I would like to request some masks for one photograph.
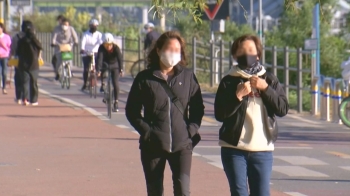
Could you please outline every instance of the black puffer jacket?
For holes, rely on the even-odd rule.
[[[167,83],[157,70],[148,69],[141,72],[136,76],[130,91],[126,106],[126,116],[130,123],[140,134],[140,149],[147,147],[154,149],[162,149],[168,152],[175,152],[184,149],[192,142],[189,133],[190,131],[191,137],[196,134],[201,124],[201,121],[204,114],[204,106],[200,88],[196,78],[192,71],[178,65],[174,67],[175,71],[174,76],[169,83],[174,93],[179,99],[186,111],[183,116],[172,102],[161,85],[162,82]],[[141,115],[142,106],[144,111],[144,116]]]
[[[220,130],[219,138],[227,143],[232,145],[237,146],[240,138],[244,122],[247,108],[248,98],[249,97],[245,96],[242,101],[239,101],[236,95],[237,86],[241,82],[246,82],[247,80],[240,77],[230,76],[232,75],[227,75],[221,81],[217,92],[215,100],[214,109],[215,117],[218,121],[223,122],[222,126]],[[264,104],[267,110],[269,117],[275,119],[275,116],[283,117],[288,113],[289,107],[288,101],[284,91],[276,76],[268,72],[261,78],[265,78],[269,86],[265,92],[261,92],[261,97]],[[278,129],[275,129],[273,133],[268,133],[268,138],[274,142],[277,139]]]

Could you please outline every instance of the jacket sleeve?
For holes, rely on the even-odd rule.
[[[77,34],[74,28],[72,27],[71,26],[71,30],[73,38],[75,44],[78,44],[79,43],[79,39]]]
[[[100,71],[101,71],[103,62],[103,57],[104,59],[103,55],[104,57],[103,52],[101,46],[100,46],[98,50],[97,59],[97,70]]]
[[[16,54],[17,47],[19,39],[18,40],[18,36],[16,33],[16,35],[12,37],[12,42],[11,47],[10,56],[15,56]]]
[[[204,115],[204,111],[205,107],[203,103],[203,100],[201,90],[198,82],[196,76],[192,73],[190,97],[189,102],[189,118],[187,124],[187,128],[190,133],[192,138],[196,133],[197,133],[201,125],[201,122]]]
[[[8,34],[7,36],[7,40],[8,38],[7,43],[7,51],[10,52],[11,51],[11,47],[12,41],[10,36]]]
[[[22,48],[22,43],[21,39],[18,39],[18,40],[15,53],[16,53],[17,57],[18,56],[22,55],[22,50],[23,46]]]
[[[142,106],[142,97],[140,81],[140,74],[138,74],[133,82],[132,86],[129,93],[125,109],[126,116],[128,120],[130,123],[141,136],[143,136],[148,132],[152,129],[151,128],[150,125],[146,122],[141,114]]]
[[[31,40],[34,45],[38,50],[42,50],[42,45],[40,41],[39,41],[35,35],[34,35]]]
[[[145,50],[149,47],[151,46],[152,41],[150,37],[150,33],[148,33],[145,38],[144,43],[144,50]]]
[[[274,76],[273,80],[266,90],[261,92],[262,99],[263,99],[265,104],[268,104],[269,108],[273,110],[275,115],[281,117],[282,117],[288,114],[289,106],[287,98],[282,86],[278,80],[278,78]]]
[[[51,34],[52,38],[51,42],[53,42],[50,44],[56,45],[57,43],[57,39],[56,41],[57,37],[57,32],[58,34],[57,30],[57,26],[52,33],[52,36]]]
[[[120,49],[117,45],[116,47],[116,54],[119,67],[119,71],[123,70],[123,57]]]
[[[232,88],[227,88],[227,86],[225,83],[224,78],[220,83],[219,87],[217,91],[215,100],[214,105],[214,111],[215,117],[217,121],[222,122],[226,119],[233,115],[238,109],[241,105],[243,103],[237,98],[236,94],[237,86],[239,84],[232,84]]]
[[[86,34],[84,33],[82,37],[81,44],[81,50],[85,50],[86,40]]]

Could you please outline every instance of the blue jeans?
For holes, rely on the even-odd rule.
[[[6,58],[0,58],[0,76],[2,79],[2,83],[3,89],[6,89],[7,73],[7,65],[8,59]]]
[[[273,155],[271,151],[257,152],[252,152],[240,150],[232,148],[221,147],[221,156],[224,169],[230,185],[231,196],[270,196],[270,179],[272,171]],[[250,188],[250,194],[248,193],[247,178],[248,178],[249,190]]]

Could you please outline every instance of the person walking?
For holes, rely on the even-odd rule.
[[[166,162],[168,160],[173,176],[174,196],[190,196],[190,176],[192,157],[192,152],[194,145],[199,142],[196,138],[204,113],[204,106],[200,87],[194,73],[189,69],[185,69],[186,61],[185,42],[178,32],[170,31],[162,34],[156,42],[148,57],[149,62],[148,69],[141,71],[136,77],[132,85],[127,101],[125,110],[127,119],[140,135],[140,140],[141,160],[145,176],[148,196],[163,196],[163,179]],[[143,116],[140,114],[143,108]]]
[[[266,70],[259,62],[262,52],[262,46],[258,37],[251,35],[245,35],[236,39],[231,48],[231,54],[238,64],[231,69],[228,75],[221,80],[216,96],[214,106],[215,117],[219,122],[223,122],[219,132],[219,144],[221,147],[221,156],[223,167],[229,182],[231,196],[270,196],[270,179],[272,170],[274,143],[277,138],[278,130],[275,116],[283,117],[288,113],[289,105],[284,91],[276,76]],[[249,186],[250,193],[248,193],[247,177]]]
[[[20,72],[18,68],[19,67],[15,67],[14,81],[15,89],[15,102],[19,103],[17,104],[22,104],[22,100],[24,99],[23,94],[23,88],[22,81],[20,76]],[[28,21],[23,21],[21,31],[14,36],[13,35],[12,40],[10,56],[16,58],[18,57],[17,51],[18,45],[19,40],[25,36],[25,33],[23,27],[25,27],[26,26]]]
[[[83,82],[84,82],[81,90],[86,90],[87,86],[87,82],[88,78],[90,65],[92,60],[92,57],[87,55],[86,52],[93,52],[95,56],[95,64],[96,66],[97,53],[99,48],[102,43],[102,33],[96,30],[99,24],[99,23],[96,19],[92,19],[89,23],[89,30],[85,32],[82,38],[81,43],[81,50],[80,52],[82,56],[83,66]],[[102,86],[101,88],[100,92],[101,90],[102,92]]]
[[[42,50],[42,46],[40,42],[37,38],[34,32],[34,26],[31,21],[27,21],[22,25],[22,29],[25,34],[25,36],[20,39],[18,43],[17,53],[19,60],[19,69],[21,74],[21,78],[23,83],[24,95],[23,104],[26,105],[30,104],[34,106],[38,105],[38,89],[37,80],[39,72],[39,65],[38,61],[40,52]]]
[[[11,49],[11,38],[6,32],[5,27],[3,23],[0,23],[0,69],[2,81],[2,90],[3,94],[7,94],[6,88],[7,78],[7,64]]]
[[[101,86],[102,90],[104,86],[103,76],[103,72],[110,70],[112,81],[113,90],[114,98],[113,109],[114,113],[119,111],[118,105],[119,91],[119,76],[123,76],[123,63],[122,54],[120,49],[119,46],[113,43],[114,39],[114,36],[110,33],[105,33],[103,36],[103,44],[98,48],[97,69],[99,73],[98,75],[101,75],[101,82],[102,82]],[[108,65],[108,67],[103,67],[104,63]],[[103,102],[106,103],[106,99],[103,99]]]

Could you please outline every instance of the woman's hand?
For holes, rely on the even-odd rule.
[[[262,79],[257,76],[252,76],[250,79],[250,81],[251,87],[259,90],[264,91],[266,90],[268,86],[267,82],[263,79]]]
[[[244,96],[248,95],[251,91],[251,85],[250,81],[246,81],[248,82],[238,84],[236,92],[236,95],[239,100],[242,100]]]

